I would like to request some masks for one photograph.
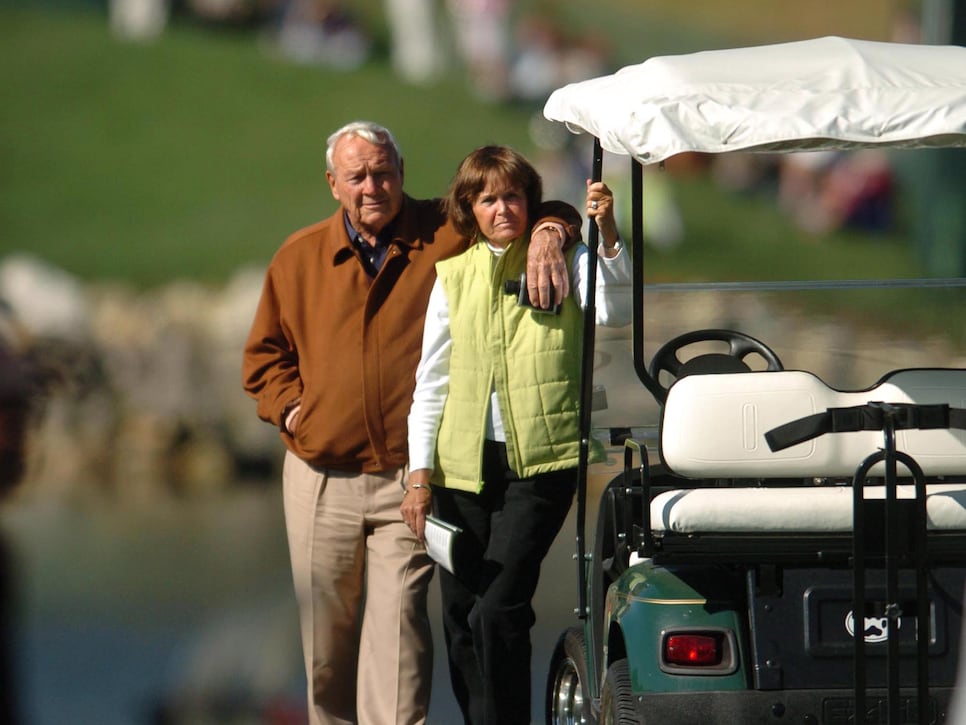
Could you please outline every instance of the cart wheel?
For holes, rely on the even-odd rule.
[[[641,725],[637,717],[628,664],[626,658],[622,658],[613,662],[607,670],[601,695],[601,725]]]
[[[581,626],[573,626],[564,631],[556,645],[550,666],[546,697],[546,725],[588,725],[595,722],[592,716],[589,699],[589,694],[585,688],[587,683],[585,635]]]
[[[761,356],[766,362],[768,371],[780,371],[784,369],[782,364],[776,353],[761,341],[744,333],[732,330],[714,329],[694,331],[680,335],[665,343],[655,354],[649,366],[649,374],[658,384],[665,396],[669,386],[661,383],[660,376],[662,372],[666,372],[676,379],[695,373],[707,374],[715,373],[749,372],[750,368],[743,360],[753,354]],[[680,350],[691,345],[706,342],[725,342],[728,348],[726,353],[710,353],[700,354],[684,361],[679,357]]]

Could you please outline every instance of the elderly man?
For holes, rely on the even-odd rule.
[[[466,249],[466,242],[447,222],[440,200],[415,200],[403,192],[403,159],[390,131],[369,122],[353,122],[328,137],[326,178],[340,208],[330,217],[291,235],[276,253],[268,269],[243,360],[243,385],[256,402],[259,417],[278,426],[287,449],[283,472],[283,501],[294,582],[299,604],[311,723],[425,723],[430,696],[432,641],[426,610],[427,589],[434,569],[424,549],[400,516],[407,472],[407,420],[420,353],[424,316],[438,261]],[[548,281],[566,295],[568,282],[558,234],[536,234],[528,268],[531,296],[549,307]]]

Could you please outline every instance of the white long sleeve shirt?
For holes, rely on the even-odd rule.
[[[416,383],[413,402],[408,418],[408,431],[410,470],[434,469],[437,434],[449,385],[449,363],[452,340],[449,325],[449,302],[438,278],[431,292],[425,320],[421,359],[416,372]],[[632,311],[632,268],[630,256],[622,247],[613,258],[604,257],[602,244],[598,252],[595,307],[597,325],[620,326],[630,323]],[[572,273],[572,294],[582,310],[586,308],[589,249],[581,244],[574,253]],[[491,392],[485,437],[490,440],[506,441],[496,391]],[[503,254],[503,248],[488,245],[495,258]]]

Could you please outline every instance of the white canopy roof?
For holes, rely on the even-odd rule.
[[[652,58],[609,75],[568,85],[551,93],[543,112],[549,120],[565,123],[573,131],[594,134],[608,152],[633,156],[643,164],[657,163],[677,153],[692,151],[715,153],[744,150],[779,151],[849,148],[876,145],[908,147],[937,146],[966,146],[966,47],[901,44],[826,37],[807,41]]]

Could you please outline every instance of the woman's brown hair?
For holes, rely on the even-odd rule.
[[[521,188],[527,201],[528,224],[532,224],[537,217],[537,210],[542,200],[542,180],[535,168],[519,153],[507,146],[488,145],[474,150],[461,163],[452,181],[445,203],[446,213],[458,232],[470,238],[475,238],[479,230],[472,208],[476,199],[490,181],[510,187]]]

